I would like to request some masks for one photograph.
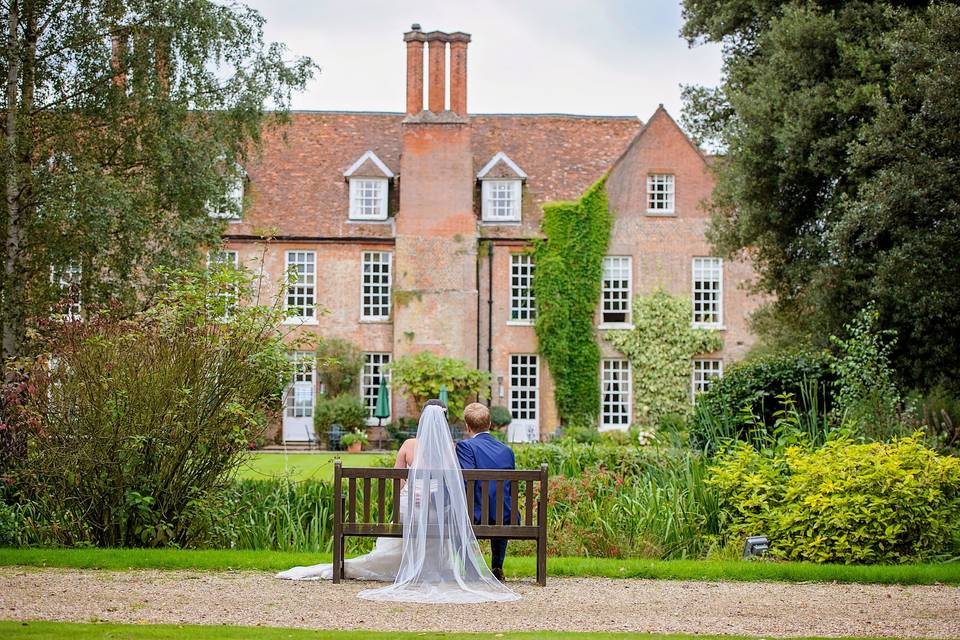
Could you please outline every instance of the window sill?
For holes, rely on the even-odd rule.
[[[634,325],[631,323],[600,323],[597,328],[601,330],[630,330],[634,329]]]
[[[481,219],[481,226],[518,226],[522,225],[522,220],[491,220]]]
[[[692,328],[701,329],[725,331],[727,327],[723,324],[714,324],[698,323],[694,322],[692,324]]]
[[[348,218],[347,224],[387,224],[391,222],[391,220],[388,216],[383,218],[372,218],[368,219],[358,218]]]
[[[359,319],[359,323],[364,324],[391,324],[393,319],[389,317],[379,318],[366,318],[362,317]]]
[[[508,320],[506,323],[507,326],[513,326],[532,327],[535,325],[535,321],[519,320]]]
[[[677,213],[675,211],[655,210],[647,210],[645,213],[646,216],[653,217],[677,217]]]
[[[310,325],[318,325],[319,323],[316,318],[307,318],[296,317],[292,318],[287,318],[283,320],[282,324],[287,326]]]
[[[600,424],[602,425],[598,425],[598,432],[602,433],[605,432],[619,430],[617,431],[628,432],[629,430],[629,425],[604,425]]]

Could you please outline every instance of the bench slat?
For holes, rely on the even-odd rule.
[[[348,517],[347,521],[352,523],[356,521],[356,479],[350,476],[348,486],[348,498],[349,502],[348,513]]]
[[[371,478],[363,478],[363,522],[371,522],[371,484],[372,486]]]
[[[519,481],[512,481],[510,493],[511,501],[511,521],[509,524],[514,526],[520,523],[519,514],[519,503],[518,501]]]
[[[401,479],[394,477],[393,480],[393,514],[392,521],[395,525],[401,523],[400,517],[401,499]]]
[[[539,471],[523,470],[468,469],[461,471],[465,480],[511,480],[515,479],[526,480],[539,480],[540,476]]]
[[[386,518],[385,511],[385,499],[386,479],[382,477],[378,479],[378,504],[377,519],[378,523],[384,523]]]
[[[525,503],[525,509],[524,520],[526,526],[533,526],[533,503],[534,483],[532,480],[528,480],[526,484]]]
[[[537,539],[539,535],[539,527],[482,525],[473,525],[475,536],[479,539],[485,539],[499,537],[506,537],[512,539]],[[403,526],[394,524],[362,523],[344,523],[342,530],[343,534],[358,537],[392,537],[401,538],[403,534]]]
[[[506,494],[505,489],[505,480],[495,480],[496,496],[496,519],[495,524],[500,526],[504,525],[504,499]]]
[[[467,511],[468,515],[471,519],[474,517],[475,509],[475,480],[467,480],[466,485]]]
[[[483,481],[481,485],[481,519],[480,524],[485,525],[489,524],[489,481]]]

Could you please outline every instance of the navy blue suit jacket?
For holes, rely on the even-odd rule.
[[[496,439],[487,432],[482,432],[473,437],[456,443],[456,451],[460,465],[462,469],[515,469],[515,458],[514,453],[510,447]],[[496,520],[496,506],[498,497],[496,493],[496,483],[489,480],[489,523],[494,524]],[[474,523],[479,523],[481,519],[482,507],[482,482],[475,482],[474,511]],[[510,496],[510,481],[504,483],[504,495],[502,496],[505,522],[512,522],[512,508]]]

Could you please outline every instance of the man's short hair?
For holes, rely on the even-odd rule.
[[[470,403],[464,410],[464,420],[469,429],[474,432],[482,432],[489,431],[491,426],[490,410],[484,405],[480,403]]]

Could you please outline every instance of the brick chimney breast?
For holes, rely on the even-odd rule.
[[[429,50],[428,71],[429,75],[428,82],[428,111],[439,114],[445,110],[446,74],[446,45],[449,37],[445,32],[434,31],[426,34],[427,45]]]

